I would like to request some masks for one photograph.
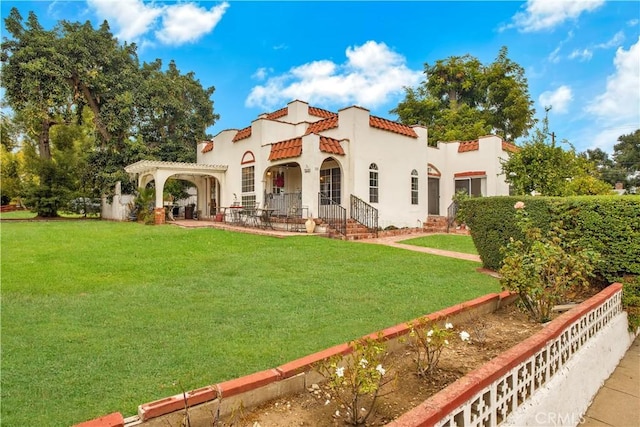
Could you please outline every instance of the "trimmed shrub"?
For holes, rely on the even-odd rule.
[[[461,201],[461,208],[464,212],[465,223],[469,226],[472,238],[485,268],[497,271],[501,267],[503,258],[500,249],[508,244],[511,236],[516,240],[524,240],[524,235],[516,223],[514,205],[518,201],[524,201],[526,205],[529,216],[534,224],[539,227],[546,233],[549,229],[550,217],[549,208],[546,198],[534,197],[518,197],[505,196],[501,197],[489,197],[469,198]]]
[[[562,198],[552,197],[516,197],[510,196],[474,198],[463,201],[466,221],[485,268],[497,270],[501,267],[503,259],[500,248],[508,244],[510,237],[520,241],[524,237],[516,225],[514,205],[517,201],[524,201],[533,224],[541,229],[543,233],[548,232],[551,222],[558,222],[566,232],[566,238],[575,241],[576,247],[591,248],[602,256],[595,269],[596,274],[608,282],[614,281],[626,274],[640,275],[640,197],[600,196],[583,196]]]
[[[551,201],[552,216],[557,220],[562,221],[564,228],[569,232],[569,236],[581,247],[589,247],[601,254],[601,260],[596,266],[596,272],[609,282],[617,281],[625,274],[640,275],[640,197],[601,196],[597,197],[583,196]]]

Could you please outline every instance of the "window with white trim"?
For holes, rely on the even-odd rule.
[[[255,169],[253,165],[248,167],[242,167],[242,179],[241,184],[242,196],[241,200],[244,207],[254,207],[256,198],[255,193]]]
[[[379,203],[379,178],[378,167],[375,163],[371,163],[369,167],[369,203]]]
[[[411,204],[413,205],[417,205],[419,201],[419,187],[418,174],[417,170],[413,169],[411,173]]]
[[[463,191],[468,195],[475,197],[482,196],[482,190],[484,177],[480,177],[476,178],[468,177],[470,178],[455,178],[455,193]]]

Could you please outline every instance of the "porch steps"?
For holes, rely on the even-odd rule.
[[[327,227],[327,233],[328,237],[333,238],[345,240],[353,240],[370,239],[376,237],[376,233],[371,231],[365,226],[352,219],[348,219],[346,227],[346,236],[339,233],[334,229],[330,227]]]
[[[424,232],[437,233],[447,233],[447,218],[443,216],[428,216],[427,219],[423,225]]]
[[[327,227],[327,237],[345,240],[356,240],[377,238],[376,233],[370,231],[363,225],[352,219],[347,219],[346,236],[339,233],[334,229]],[[469,235],[469,230],[463,225],[461,226],[456,223],[454,223],[447,232],[447,218],[439,216],[430,216],[423,225],[423,231],[430,233],[443,233]]]
[[[426,221],[423,225],[423,231],[431,233],[443,233],[456,234],[469,235],[469,231],[466,227],[455,222],[451,227],[447,228],[447,217],[441,216],[429,216]]]

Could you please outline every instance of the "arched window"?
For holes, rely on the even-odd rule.
[[[241,200],[242,206],[254,208],[256,200],[255,187],[255,166],[242,166],[241,185]],[[255,156],[250,150],[244,153],[241,161],[241,165],[247,165],[255,162]]]
[[[379,203],[379,181],[378,168],[375,163],[371,163],[369,167],[369,203]]]
[[[411,204],[414,205],[418,205],[419,195],[418,173],[417,170],[413,169],[411,173]]]

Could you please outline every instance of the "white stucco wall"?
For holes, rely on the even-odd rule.
[[[111,203],[109,203],[106,197],[102,197],[101,218],[103,219],[119,221],[127,221],[130,212],[129,203],[133,201],[135,197],[132,195],[114,195]]]
[[[440,215],[446,216],[448,207],[455,193],[455,174],[478,171],[485,171],[482,189],[482,196],[497,196],[509,194],[509,186],[505,181],[501,169],[500,159],[508,159],[508,153],[502,149],[503,140],[499,137],[494,135],[489,135],[478,138],[478,150],[458,152],[460,141],[438,143],[437,147],[428,147],[428,161],[441,172],[440,181]]]
[[[379,202],[370,204],[379,210],[379,226],[420,227],[427,217],[426,187],[427,183],[427,145],[426,128],[415,128],[418,139],[369,126],[369,111],[358,107],[350,107],[339,112],[340,130],[345,127],[346,135],[352,142],[347,156],[350,170],[350,180],[346,185],[346,196],[353,194],[369,204],[369,167],[373,162],[378,166],[379,189]],[[411,172],[415,169],[418,174],[418,205],[411,205]]]

